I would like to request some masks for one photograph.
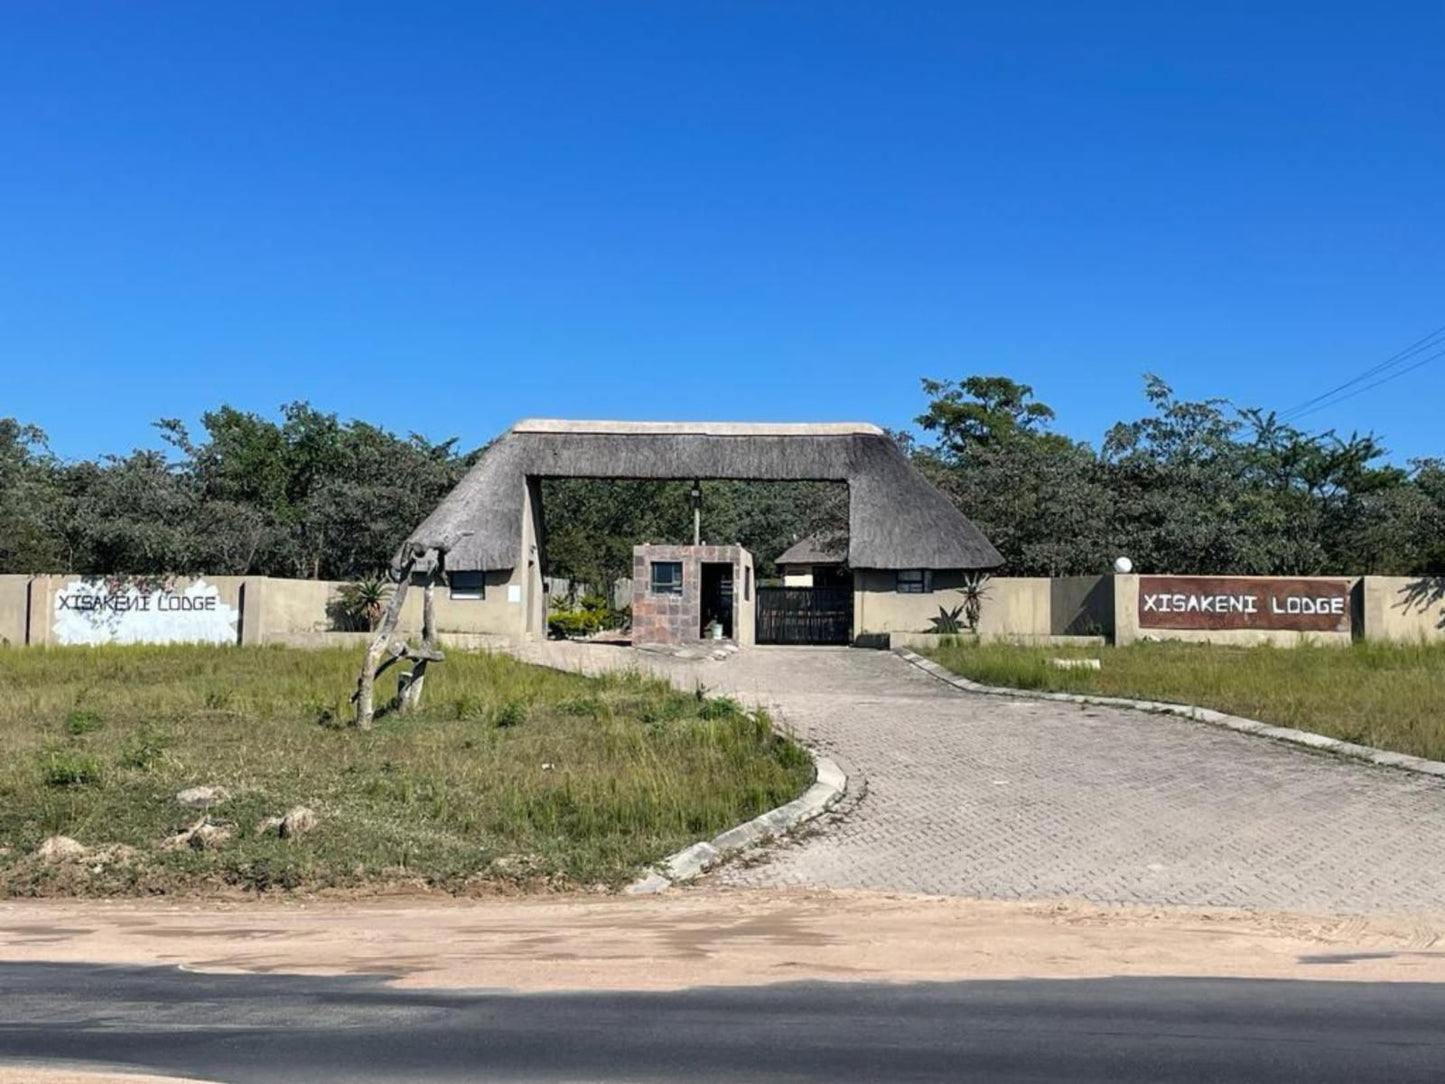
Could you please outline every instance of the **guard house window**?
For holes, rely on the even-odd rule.
[[[932,590],[931,577],[928,570],[918,569],[909,569],[897,571],[896,590],[900,593],[928,593]]]
[[[752,591],[752,568],[749,566],[744,568],[744,601],[751,601]]]
[[[682,563],[675,561],[655,561],[651,563],[650,580],[650,590],[652,594],[679,595],[683,594],[682,573]]]
[[[485,600],[485,573],[481,571],[455,571],[448,574],[449,590],[449,598],[459,600]]]

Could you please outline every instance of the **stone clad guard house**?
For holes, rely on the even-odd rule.
[[[911,465],[892,439],[880,427],[864,424],[780,424],[531,420],[518,423],[493,443],[466,476],[405,542],[396,559],[398,569],[410,564],[413,578],[440,575],[452,600],[466,600],[476,614],[468,624],[478,631],[521,640],[546,635],[545,551],[540,482],[546,478],[797,481],[839,482],[849,487],[849,510],[846,561],[852,588],[841,592],[845,613],[830,613],[830,629],[841,623],[847,642],[869,642],[892,631],[918,631],[938,607],[927,595],[961,582],[966,572],[996,568],[1003,560],[987,538]],[[679,553],[665,563],[684,565],[681,593],[665,595],[658,610],[643,609],[639,631],[649,633],[663,624],[699,638],[707,622],[705,568],[725,565],[732,568],[733,638],[743,643],[752,617],[737,608],[740,600],[765,605],[751,579],[751,557],[733,546],[728,554]],[[684,569],[696,565],[696,613]],[[652,566],[648,564],[644,578],[651,585]]]
[[[715,622],[722,638],[745,647],[755,642],[755,589],[753,556],[739,545],[640,545],[633,549],[632,640],[639,644],[684,644],[708,638],[708,630]]]

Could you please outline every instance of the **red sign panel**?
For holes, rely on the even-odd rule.
[[[1351,627],[1350,584],[1348,580],[1278,578],[1141,576],[1139,580],[1138,615],[1140,628],[1217,630],[1248,629],[1317,632],[1349,632]]]

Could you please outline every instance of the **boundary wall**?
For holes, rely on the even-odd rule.
[[[1337,629],[1327,631],[1251,628],[1157,628],[1140,626],[1140,578],[1138,574],[1093,576],[1020,578],[996,577],[987,580],[977,633],[982,640],[1049,644],[1109,641],[1121,645],[1143,640],[1172,640],[1240,645],[1348,644],[1359,639],[1400,644],[1445,641],[1445,576],[1387,577],[1232,577],[1228,579],[1263,583],[1285,579],[1349,586],[1348,614]],[[941,609],[949,612],[962,602],[962,574],[934,573],[931,593],[898,594],[893,573],[855,572],[855,643],[868,646],[914,646],[930,642],[932,622]],[[1199,577],[1203,583],[1220,577]]]
[[[53,576],[0,576],[0,644],[52,645],[87,642],[156,642],[197,640],[255,645],[324,646],[366,641],[370,633],[338,630],[342,582],[230,576],[175,577],[161,582],[134,581],[133,587],[73,575]],[[435,593],[438,632],[456,642],[480,642],[509,635],[522,620],[523,600],[507,573],[487,574],[480,597],[455,598],[444,584]],[[402,635],[421,633],[423,592],[416,590],[408,592],[397,629]],[[209,598],[210,614],[194,617],[175,600],[190,597]],[[92,604],[83,615],[77,614],[78,602]],[[141,603],[123,598],[127,595],[141,596]]]
[[[1343,644],[1359,639],[1400,644],[1445,641],[1445,577],[1319,577],[1349,586],[1349,617],[1338,630],[1309,632],[1274,629],[1191,629],[1140,628],[1139,574],[1068,577],[996,577],[987,579],[978,632],[983,639],[1039,643],[1168,640],[1238,644]],[[174,601],[146,603],[165,615],[140,620],[145,631],[136,631],[136,614],[101,613],[93,616],[115,632],[77,639],[76,594],[115,592],[79,576],[0,575],[0,645],[180,640],[320,646],[363,642],[368,633],[335,631],[342,583],[257,577],[176,578],[160,585],[134,581],[141,592],[213,599],[205,612],[182,611]],[[923,593],[899,593],[895,573],[855,571],[854,642],[862,647],[925,643],[935,617],[962,604],[963,577],[960,573],[936,572]],[[516,638],[521,628],[534,635],[536,601],[529,599],[518,575],[488,572],[478,597],[458,597],[444,584],[435,590],[438,632],[457,646],[478,646]],[[422,592],[408,593],[398,628],[402,635],[420,634]]]

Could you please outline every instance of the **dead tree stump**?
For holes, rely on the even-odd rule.
[[[382,657],[390,641],[400,615],[410,581],[412,568],[416,557],[411,557],[400,567],[400,577],[390,600],[379,622],[373,639],[367,651],[354,696],[356,707],[355,727],[364,730],[370,729],[374,719],[374,684]]]
[[[432,661],[441,661],[442,655],[437,646],[434,591],[438,575],[432,571],[426,582],[423,595],[423,632],[421,650],[416,654],[413,668],[400,691],[400,705],[403,712],[413,712],[420,706],[428,663]]]

